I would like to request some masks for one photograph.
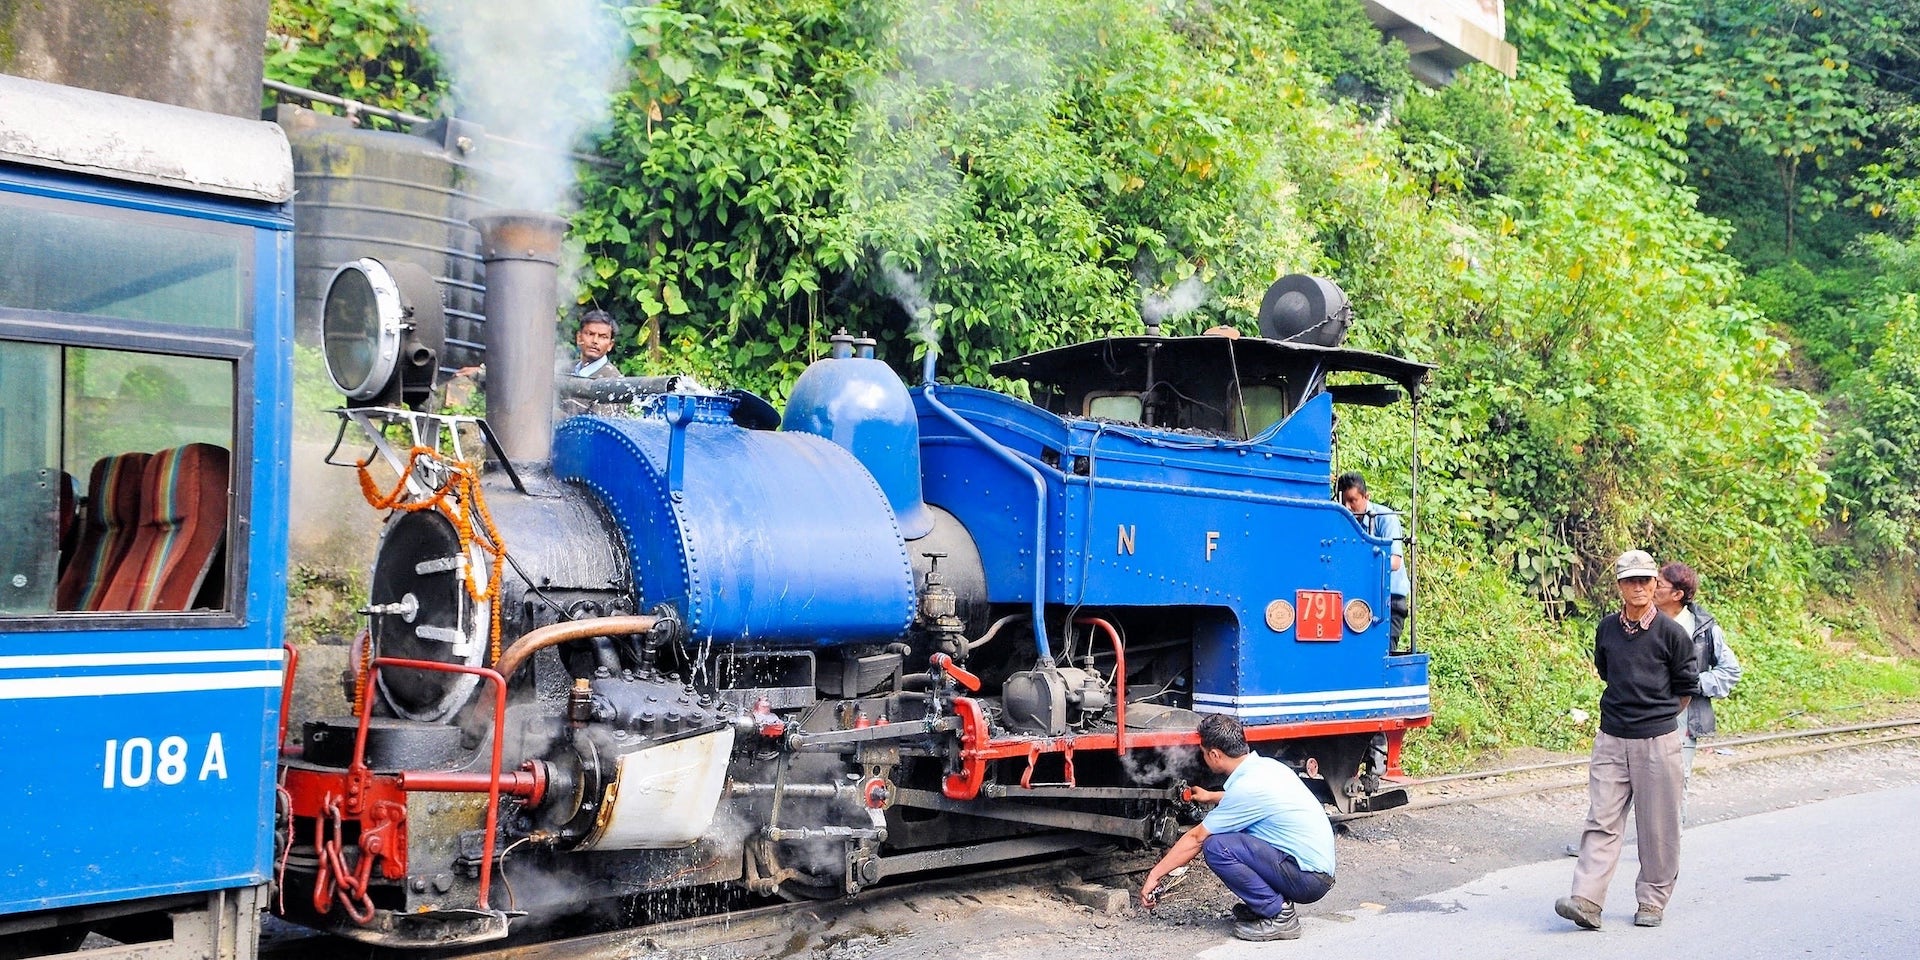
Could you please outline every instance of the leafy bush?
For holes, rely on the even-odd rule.
[[[1327,79],[1327,93],[1355,103],[1366,113],[1390,111],[1416,86],[1408,68],[1410,54],[1401,42],[1384,38],[1367,17],[1360,0],[1290,0],[1286,2],[1266,1],[1250,5],[1249,13],[1284,20],[1296,28],[1291,48],[1317,73]]]
[[[591,258],[586,297],[663,328],[662,354],[646,364],[693,369],[778,396],[839,325],[878,336],[883,356],[905,367],[932,342],[944,350],[947,376],[979,384],[993,359],[1137,327],[1141,301],[1191,279],[1227,293],[1173,327],[1194,330],[1249,307],[1280,265],[1312,256],[1271,152],[1287,114],[1274,103],[1307,103],[1309,77],[1285,55],[1286,27],[1227,2],[1169,19],[1120,0],[1081,0],[1050,7],[1008,0],[974,3],[681,0],[625,10],[638,51],[636,80],[602,149],[619,167],[590,177],[574,232]]]
[[[1882,557],[1908,557],[1920,543],[1920,295],[1907,295],[1892,302],[1892,315],[1882,335],[1883,344],[1866,367],[1842,386],[1841,394],[1848,411],[1847,429],[1836,438],[1833,465],[1837,496],[1849,507],[1843,517]]]
[[[268,79],[317,90],[378,107],[421,115],[431,115],[448,86],[427,40],[426,31],[413,16],[407,0],[271,0],[264,71]],[[338,112],[337,108],[315,103],[320,112]],[[368,118],[375,126],[392,126],[378,117]]]

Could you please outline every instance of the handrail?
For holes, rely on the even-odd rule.
[[[490,910],[490,883],[497,828],[503,746],[501,726],[506,713],[507,685],[505,677],[496,670],[453,663],[380,657],[371,661],[370,670],[376,672],[387,666],[442,672],[469,674],[492,680],[495,692],[495,705],[491,736],[492,742],[486,823],[481,862],[478,900],[482,909]],[[362,701],[348,776],[349,783],[363,782],[370,774],[365,763],[365,751],[374,697],[366,696]]]
[[[1126,736],[1126,664],[1123,644],[1116,629],[1105,619],[1088,617],[1076,619],[1075,624],[1094,626],[1106,633],[1114,650],[1116,661],[1116,726],[1115,745],[1116,753],[1123,754],[1127,753]]]
[[[973,425],[960,417],[936,396],[936,385],[931,377],[932,363],[930,351],[921,396],[936,413],[960,430],[991,455],[1028,476],[1034,484],[1036,495],[1036,508],[1034,513],[1033,580],[1032,616],[1036,654],[1039,661],[1051,662],[1053,658],[1047,638],[1044,613],[1048,545],[1046,531],[1048,510],[1046,481],[1038,471]]]
[[[286,661],[283,671],[282,693],[280,705],[278,746],[282,755],[288,755],[287,730],[292,697],[299,658],[298,651],[292,643],[283,643]]]

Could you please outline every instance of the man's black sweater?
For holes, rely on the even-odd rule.
[[[1657,610],[1650,628],[1628,635],[1618,612],[1605,616],[1595,631],[1594,664],[1606,686],[1600,702],[1600,731],[1624,739],[1647,739],[1675,731],[1683,698],[1699,695],[1698,676],[1691,639],[1677,622]]]

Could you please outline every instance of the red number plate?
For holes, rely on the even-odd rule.
[[[1296,594],[1296,639],[1302,641],[1338,641],[1342,638],[1343,624],[1343,612],[1342,595],[1337,591],[1299,590]]]

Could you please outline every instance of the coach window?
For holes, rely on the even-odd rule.
[[[0,340],[0,528],[9,532],[0,542],[0,616],[227,610],[225,547],[231,523],[231,454],[234,439],[233,362],[225,360]]]
[[[0,192],[0,250],[7,251],[8,268],[0,273],[0,306],[81,317],[136,321],[203,328],[244,329],[250,313],[247,294],[250,289],[253,242],[248,227],[20,194]]]
[[[234,464],[250,413],[236,408],[235,390],[251,352],[253,266],[257,245],[253,228],[181,212],[141,209],[106,198],[63,198],[13,190],[0,181],[0,250],[6,250],[7,268],[0,272],[0,532],[0,617],[60,620],[89,616],[236,610],[238,595],[229,582],[228,545],[237,522]]]

